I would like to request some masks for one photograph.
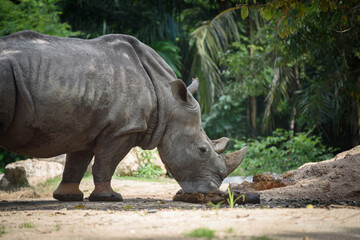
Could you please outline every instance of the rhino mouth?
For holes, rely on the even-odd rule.
[[[185,181],[179,181],[179,185],[180,185],[184,193],[203,193],[205,194],[211,192],[215,192],[219,191],[219,188],[222,182],[220,179],[215,179],[217,180],[210,179],[212,180],[205,180]]]

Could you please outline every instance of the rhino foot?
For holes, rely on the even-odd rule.
[[[89,197],[89,201],[105,201],[118,202],[123,201],[121,194],[114,192],[112,193],[105,193],[91,194]]]
[[[53,195],[53,199],[54,198],[60,201],[83,201],[83,194],[58,194],[54,193]]]

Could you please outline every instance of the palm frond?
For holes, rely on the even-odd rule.
[[[238,26],[234,17],[234,11],[239,8],[232,8],[224,11],[219,14],[213,19],[210,21],[205,22],[191,33],[190,46],[195,48],[192,67],[191,68],[191,75],[198,77],[200,82],[199,93],[199,101],[202,108],[203,112],[207,113],[211,110],[211,106],[215,95],[221,92],[222,87],[221,84],[221,79],[219,67],[219,54],[225,51],[232,41],[238,41],[239,35]]]
[[[180,49],[174,42],[168,41],[158,41],[150,44],[149,46],[153,48],[165,61],[173,70],[179,79],[180,77],[181,79],[181,73],[182,65],[181,56],[179,55]]]
[[[265,99],[266,105],[263,120],[264,131],[272,128],[274,124],[273,122],[274,116],[273,116],[276,112],[276,108],[286,100],[289,99],[289,96],[294,94],[296,87],[293,87],[296,85],[296,81],[293,69],[290,67],[284,66],[286,67],[279,67],[275,68],[273,80],[270,86],[270,89]]]
[[[180,35],[178,25],[173,17],[169,14],[162,13],[160,14],[154,15],[152,19],[146,25],[141,27],[137,34],[138,38],[145,43],[149,44],[160,40],[170,40],[175,42],[177,37]]]

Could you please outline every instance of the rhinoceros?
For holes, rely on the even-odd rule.
[[[113,190],[110,182],[116,167],[133,146],[139,146],[144,149],[152,149],[157,147],[162,161],[185,193],[206,193],[218,190],[223,179],[227,176],[240,164],[246,153],[246,148],[230,154],[223,154],[228,139],[224,137],[213,141],[208,138],[202,127],[199,104],[193,96],[199,84],[196,79],[187,88],[183,81],[177,79],[173,71],[155,51],[132,36],[117,34],[106,35],[89,40],[48,36],[32,31],[22,31],[0,39],[0,146],[15,153],[36,157],[50,157],[66,153],[66,161],[61,182],[53,194],[53,198],[63,201],[83,201],[83,194],[79,189],[79,184],[93,156],[95,157],[92,169],[95,187],[89,198],[90,201],[122,201],[122,196]]]

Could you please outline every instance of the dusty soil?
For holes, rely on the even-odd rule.
[[[215,231],[215,238],[224,239],[334,239],[360,239],[360,146],[349,151],[340,154],[333,159],[318,163],[307,164],[294,171],[289,172],[281,176],[281,180],[286,181],[291,184],[283,187],[261,191],[261,204],[247,204],[231,208],[225,205],[220,206],[179,202],[175,202],[171,199],[180,188],[175,181],[167,179],[159,180],[155,182],[123,179],[113,179],[113,188],[123,195],[124,201],[119,203],[95,202],[58,202],[52,198],[52,192],[56,187],[59,180],[40,185],[34,189],[29,188],[11,192],[0,192],[0,236],[4,239],[185,239],[193,239],[187,235],[195,229],[205,228]],[[92,180],[88,178],[81,183],[81,188],[86,197],[90,194],[93,188]],[[222,184],[221,190],[225,191],[229,184]]]
[[[308,163],[295,170],[287,172],[278,179],[285,183],[289,186],[263,191],[263,198],[274,199],[315,199],[323,201],[335,200],[342,201],[352,201],[360,203],[360,145],[350,150],[340,153],[335,158],[317,163]]]
[[[113,183],[114,188],[121,191],[125,201],[117,203],[96,203],[87,201],[62,203],[51,198],[51,190],[57,185],[41,186],[34,189],[23,189],[12,193],[0,192],[0,232],[3,239],[168,239],[193,239],[186,235],[196,228],[207,228],[215,231],[216,238],[225,239],[360,239],[360,208],[339,202],[332,205],[319,202],[313,204],[314,208],[304,208],[309,202],[265,202],[255,205],[237,206],[232,209],[226,205],[219,209],[206,205],[177,202],[172,201],[173,195],[179,190],[179,186],[173,180],[167,180],[160,182],[149,182],[115,179]],[[87,197],[93,187],[91,179],[87,179],[80,186]],[[227,185],[223,184],[222,189],[226,189]]]

